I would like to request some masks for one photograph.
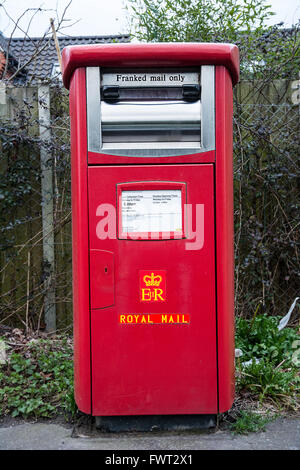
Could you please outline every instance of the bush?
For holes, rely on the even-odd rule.
[[[292,328],[287,327],[279,332],[277,327],[281,317],[273,316],[271,317],[264,314],[258,316],[252,321],[242,318],[237,318],[236,323],[236,348],[242,349],[243,355],[243,363],[254,358],[259,359],[263,359],[276,366],[285,360],[285,365],[292,365],[292,356],[293,352],[292,345],[294,341],[300,338],[296,330]]]
[[[296,330],[287,327],[279,332],[277,326],[279,321],[279,317],[268,317],[265,315],[260,315],[251,321],[239,318],[236,325],[236,347],[242,350],[243,356],[238,360],[237,381],[237,390],[242,394],[246,391],[261,402],[267,399],[270,400],[278,406],[284,406],[288,408],[295,409],[299,408],[299,396],[300,384],[299,369],[293,361],[293,344],[299,337]],[[248,361],[253,361],[247,365],[244,363]]]

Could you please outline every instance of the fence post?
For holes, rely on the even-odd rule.
[[[44,300],[44,315],[47,332],[52,332],[56,330],[56,308],[55,304],[54,265],[54,228],[53,205],[53,166],[52,157],[47,148],[47,142],[50,142],[51,135],[50,124],[50,89],[49,85],[38,84],[38,102],[39,124],[39,133],[42,144],[40,150],[41,174],[42,213],[43,249],[43,264],[44,286],[45,293]]]

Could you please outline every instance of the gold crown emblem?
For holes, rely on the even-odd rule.
[[[152,272],[151,275],[145,275],[143,278],[143,280],[147,287],[148,286],[159,286],[162,280],[162,277],[158,275],[156,277]]]

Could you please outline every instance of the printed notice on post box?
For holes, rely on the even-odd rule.
[[[188,84],[199,84],[199,73],[194,72],[182,73],[168,73],[164,72],[162,73],[104,73],[102,76],[102,86],[110,86],[133,87],[137,86],[140,87],[162,87],[160,86],[176,87]]]
[[[178,232],[182,231],[182,195],[181,190],[144,190],[136,191],[122,191],[122,229],[123,233],[163,232]]]

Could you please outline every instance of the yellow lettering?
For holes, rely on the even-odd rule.
[[[146,323],[146,320],[145,315],[142,315],[141,323]]]
[[[151,290],[148,288],[142,288],[142,301],[150,301],[151,299]]]
[[[155,297],[154,295],[154,300],[157,301],[158,299],[158,297],[161,301],[165,301],[166,300],[162,297],[163,291],[164,290],[156,288],[154,291]]]
[[[138,322],[139,315],[134,315],[135,321],[137,324]]]
[[[151,318],[150,315],[148,315],[148,323],[154,324],[152,323],[154,322],[149,319]]]
[[[171,314],[169,318],[169,323],[174,323],[173,317]]]
[[[167,315],[162,315],[161,318],[161,322],[163,323],[167,323],[168,322],[167,317]]]
[[[125,315],[120,315],[120,323],[126,323],[125,320]]]
[[[133,316],[131,315],[127,315],[127,323],[132,323],[133,321]]]

